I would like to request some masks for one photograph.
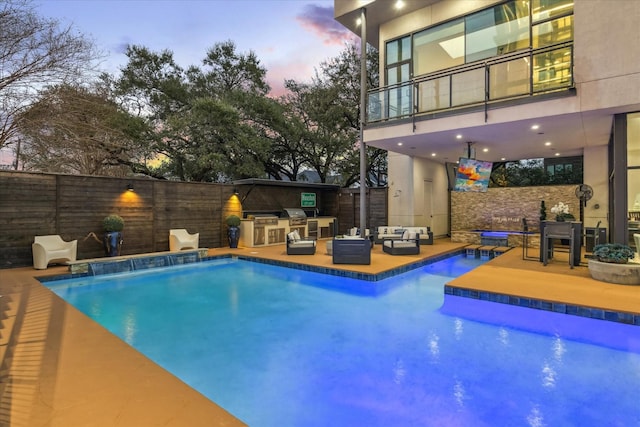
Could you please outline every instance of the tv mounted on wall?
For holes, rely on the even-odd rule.
[[[492,169],[492,162],[480,161],[475,159],[465,158],[460,158],[457,169],[454,191],[475,192],[486,192],[488,187],[490,177]]]

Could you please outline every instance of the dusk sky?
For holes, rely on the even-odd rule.
[[[125,49],[128,44],[142,45],[156,52],[167,49],[173,52],[175,61],[181,66],[200,65],[208,49],[216,43],[231,40],[235,42],[237,52],[245,53],[253,51],[267,71],[267,80],[275,96],[282,94],[284,79],[308,81],[322,61],[336,56],[354,36],[333,19],[333,0],[81,0],[32,0],[40,17],[56,19],[62,28],[70,25],[93,40],[100,51],[106,55],[100,68],[115,75],[126,62]],[[14,160],[11,150],[0,150],[0,164],[11,164]]]
[[[284,79],[308,80],[321,62],[336,55],[353,36],[333,19],[333,0],[128,0],[36,0],[37,10],[41,16],[56,19],[63,25],[73,24],[79,31],[92,37],[99,48],[108,55],[103,66],[107,72],[115,73],[119,66],[126,64],[125,49],[128,44],[143,45],[157,52],[166,49],[173,51],[175,60],[182,66],[200,65],[208,49],[216,43],[231,40],[235,42],[238,52],[254,51],[264,67],[268,70],[267,79],[275,95],[282,94],[282,83]]]

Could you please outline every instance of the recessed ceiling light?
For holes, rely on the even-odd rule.
[[[489,151],[489,149],[487,148],[483,148],[483,152],[485,152],[485,153]]]
[[[431,153],[431,156],[434,157],[436,156],[436,153]]]
[[[395,4],[395,8],[397,9],[401,9],[403,8],[405,4],[403,0],[397,0]]]
[[[356,21],[356,26],[360,26],[362,22],[362,21],[359,17]]]
[[[397,144],[398,146],[402,146],[403,144],[403,142],[398,142]]]
[[[539,129],[540,126],[537,124],[535,124],[531,126],[532,131],[533,130],[535,130]]]
[[[505,161],[506,159],[507,158],[503,157],[502,156],[501,161]]]
[[[556,152],[558,153],[555,153],[555,156],[560,156],[560,153]]]
[[[543,144],[546,146],[549,146],[553,144],[549,141],[547,141]]]
[[[456,135],[456,139],[462,139],[462,135],[461,134],[457,134],[459,135]]]

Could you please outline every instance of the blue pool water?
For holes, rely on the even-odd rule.
[[[337,426],[482,426],[640,426],[640,327],[462,298],[443,295],[443,286],[454,277],[480,264],[479,260],[455,257],[386,280],[367,282],[230,259],[151,271],[46,283],[59,295],[156,362],[251,426]]]

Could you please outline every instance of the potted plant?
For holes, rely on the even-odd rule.
[[[546,209],[545,202],[543,201],[541,201],[540,208],[540,214],[539,218],[541,222],[542,221],[546,220]]]
[[[121,247],[123,242],[122,233],[124,226],[124,221],[122,217],[116,214],[110,214],[103,219],[103,231],[104,229],[103,242],[106,256],[118,256],[121,252]]]
[[[608,243],[606,244],[601,244],[594,247],[593,255],[599,262],[623,264],[627,263],[629,259],[634,259],[634,252],[632,248],[626,245],[615,243]]]
[[[228,234],[229,248],[237,248],[240,235],[240,228],[239,228],[241,221],[240,217],[236,215],[230,215],[226,217],[225,221],[228,227],[227,234]]]
[[[636,263],[629,263],[628,260],[634,258],[634,252],[631,247],[622,244],[612,243],[608,243],[595,246],[592,259],[589,260],[588,267],[592,278],[598,280],[610,283],[633,285],[640,285],[640,264]]]
[[[569,212],[569,206],[562,202],[560,202],[551,208],[551,212],[556,215],[556,221],[562,222],[565,221],[574,221],[575,217]]]

